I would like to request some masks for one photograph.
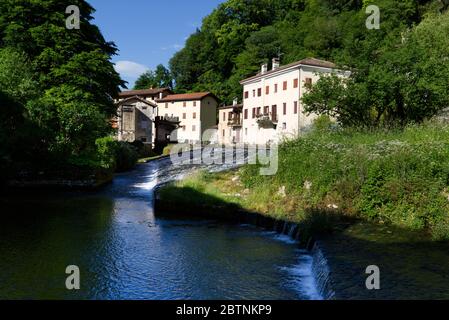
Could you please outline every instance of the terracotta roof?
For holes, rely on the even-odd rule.
[[[314,58],[307,58],[280,67],[274,70],[267,71],[267,72],[262,75],[260,72],[256,75],[248,78],[241,81],[239,82],[242,83],[251,80],[257,79],[258,77],[265,76],[272,74],[276,72],[284,70],[293,67],[302,65],[311,66],[321,67],[325,68],[329,68],[332,69],[337,67],[334,63],[328,61],[316,59]]]
[[[165,97],[162,99],[157,100],[157,102],[167,102],[182,101],[201,100],[205,97],[210,96],[218,100],[212,93],[208,92],[198,92],[200,93],[195,93],[177,94],[169,95]]]
[[[169,91],[167,92],[172,93],[172,91],[168,88],[155,88],[153,89],[133,90],[124,91],[119,93],[119,97],[139,96],[152,96],[160,94],[158,93],[163,93]]]
[[[138,96],[133,96],[128,98],[127,98],[118,102],[118,103],[116,104],[121,105],[131,100],[137,100],[150,106],[156,108],[157,106],[158,105],[150,101],[145,100]]]

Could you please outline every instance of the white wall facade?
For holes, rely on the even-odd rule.
[[[286,138],[288,139],[297,137],[311,126],[318,115],[309,115],[305,114],[301,99],[306,90],[305,85],[307,80],[315,84],[323,73],[328,74],[334,72],[332,69],[320,67],[303,65],[299,65],[273,72],[246,80],[242,81],[244,94],[243,101],[243,143],[254,144],[278,143]],[[257,117],[253,117],[253,108],[260,108],[262,115],[267,107],[270,118],[273,114],[273,105],[276,109],[277,122],[274,122],[274,128],[264,128],[260,127],[257,121]],[[258,97],[259,89],[261,89],[261,95]],[[287,85],[284,89],[284,81]]]

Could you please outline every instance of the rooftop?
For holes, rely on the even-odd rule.
[[[195,93],[175,94],[169,95],[161,99],[157,100],[157,102],[167,102],[184,101],[201,100],[206,97],[210,96],[218,100],[212,93],[208,92],[197,92],[199,93]]]
[[[126,97],[139,96],[155,96],[161,93],[167,92],[172,93],[172,91],[168,88],[149,88],[151,89],[134,90],[130,90],[124,91],[119,93],[119,97],[122,98]]]
[[[273,70],[267,71],[267,72],[263,74],[260,72],[254,76],[248,78],[241,81],[241,83],[248,81],[257,79],[260,77],[266,76],[289,68],[298,67],[302,65],[319,67],[332,69],[337,67],[334,63],[328,61],[312,58],[307,58],[282,66],[281,66]]]

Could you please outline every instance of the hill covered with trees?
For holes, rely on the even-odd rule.
[[[229,104],[235,96],[241,97],[240,80],[257,72],[262,63],[270,62],[271,58],[281,55],[282,65],[308,57],[313,57],[331,60],[339,65],[363,71],[359,74],[366,76],[373,64],[383,64],[386,57],[382,54],[388,51],[390,55],[394,55],[394,49],[400,46],[404,34],[417,25],[431,13],[439,14],[443,7],[442,1],[435,0],[248,0],[228,0],[222,4],[203,20],[202,26],[187,40],[184,48],[173,56],[170,62],[170,67],[178,92],[210,90]],[[380,8],[381,18],[380,30],[370,30],[366,28],[367,13],[366,8],[373,3]]]

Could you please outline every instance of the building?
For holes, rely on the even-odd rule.
[[[281,67],[278,59],[273,59],[272,69],[268,71],[268,64],[263,65],[259,74],[241,81],[244,93],[243,102],[243,142],[250,144],[280,143],[284,138],[295,138],[310,127],[317,115],[305,115],[301,99],[306,89],[306,84],[313,84],[324,74],[335,73],[342,76],[347,76],[344,72],[337,70],[333,63],[312,58],[307,58]]]
[[[149,101],[138,96],[132,96],[125,99],[121,99],[118,103],[118,117],[116,126],[118,130],[118,139],[121,141],[133,142],[137,140],[146,143],[153,143],[155,129],[153,125],[157,112],[157,104],[151,101]]]
[[[168,88],[149,88],[151,89],[122,91],[116,100],[117,107],[117,118],[113,122],[113,126],[117,129],[118,139],[121,141],[133,142],[137,140],[149,144],[155,145],[156,141],[156,128],[155,124],[158,113],[156,100],[161,99],[173,92]]]
[[[219,108],[219,113],[218,136],[218,142],[225,145],[242,143],[242,136],[243,116],[242,112],[243,108],[243,104],[238,104],[238,100],[235,100],[232,106],[224,106]]]
[[[168,95],[161,99],[157,100],[159,116],[168,119],[179,119],[179,128],[170,135],[170,142],[189,143],[197,143],[201,141],[205,131],[209,129],[213,129],[217,122],[217,115],[218,99],[211,93],[205,91],[200,93],[174,94]]]

